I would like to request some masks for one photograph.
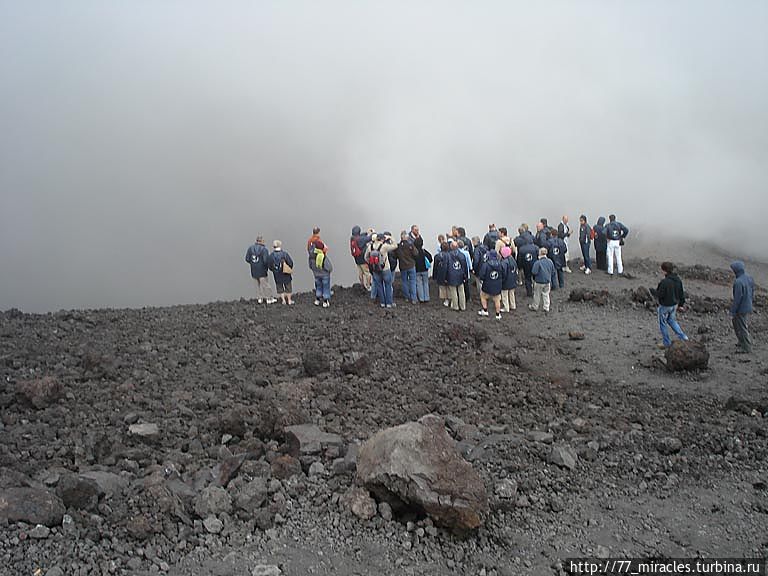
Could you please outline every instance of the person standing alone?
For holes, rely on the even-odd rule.
[[[736,276],[733,285],[733,300],[730,312],[735,333],[738,340],[738,353],[751,353],[752,345],[750,334],[748,328],[748,315],[753,312],[754,282],[751,276],[746,273],[744,263],[740,261],[735,261],[730,266]]]
[[[616,221],[616,216],[612,213],[609,217],[609,222],[605,228],[605,233],[608,240],[607,251],[607,255],[608,261],[607,266],[609,275],[613,276],[614,272],[614,256],[615,258],[618,275],[622,275],[624,270],[622,258],[622,248],[625,239],[629,233],[629,229],[620,222]]]
[[[663,348],[667,348],[671,345],[671,341],[668,328],[672,329],[681,341],[689,340],[679,325],[676,318],[677,311],[685,305],[685,295],[682,282],[674,271],[674,265],[670,262],[662,262],[661,269],[666,276],[658,283],[656,294],[659,304],[657,311],[660,331],[662,336],[662,342]]]

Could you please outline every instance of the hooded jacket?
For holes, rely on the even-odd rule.
[[[448,282],[447,275],[449,260],[449,252],[445,251],[440,251],[434,256],[433,265],[433,278],[438,284],[446,286]]]
[[[356,265],[362,265],[366,264],[365,257],[366,246],[371,241],[371,236],[367,234],[362,234],[360,226],[354,226],[352,229],[352,234],[350,240],[350,250],[353,242],[355,241],[360,250],[360,255],[354,258]]]
[[[461,286],[469,276],[469,271],[467,263],[467,256],[457,249],[448,252],[447,280],[447,284],[451,286]]]
[[[741,315],[753,312],[754,282],[751,276],[746,273],[744,263],[740,261],[735,261],[730,266],[736,276],[733,285],[733,302],[730,311],[731,316]]]
[[[413,243],[417,250],[416,262],[415,260],[416,273],[428,272],[427,262],[433,263],[433,258],[430,252],[423,247],[423,237],[419,236],[413,239]]]
[[[494,250],[497,241],[500,237],[500,234],[498,230],[489,230],[485,235],[482,243],[486,248],[488,250]]]
[[[550,239],[550,230],[548,227],[544,227],[536,233],[534,243],[539,247],[548,247],[548,243]]]
[[[482,282],[482,291],[486,294],[493,296],[500,295],[502,291],[503,281],[503,267],[498,255],[494,250],[488,251],[488,258],[481,266],[478,275]]]
[[[609,241],[621,240],[627,237],[629,233],[629,229],[619,221],[614,221],[608,223],[605,227],[605,234]]]
[[[563,239],[556,237],[550,239],[548,247],[548,256],[552,261],[557,269],[564,269],[566,266],[566,254],[567,248]]]
[[[249,247],[245,255],[245,261],[250,264],[251,275],[254,279],[259,278],[263,278],[268,275],[269,265],[269,252],[265,245],[259,243],[255,243]]]
[[[659,283],[656,290],[656,295],[658,299],[660,306],[670,307],[671,306],[683,306],[685,303],[685,295],[681,279],[674,273],[669,273]]]
[[[555,276],[555,267],[551,260],[548,257],[545,256],[539,257],[533,265],[532,269],[532,273],[535,283],[540,284],[550,284]]]
[[[530,243],[531,244],[535,244],[535,239],[533,235],[530,231],[527,230],[515,237],[514,242],[515,247],[519,248],[523,245]]]
[[[605,223],[605,217],[600,216],[597,221],[593,228],[595,235],[594,244],[597,251],[603,250],[604,251],[607,247],[607,240],[604,223]]]
[[[511,255],[501,260],[502,266],[502,275],[503,279],[502,286],[502,290],[514,290],[517,284],[518,274],[518,269],[516,261],[514,257]]]

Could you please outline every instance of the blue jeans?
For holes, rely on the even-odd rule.
[[[382,306],[385,305],[385,294],[383,278],[383,273],[373,273],[372,276],[373,283],[372,286],[372,295],[373,300],[378,299]]]
[[[394,273],[390,270],[386,270],[382,273],[383,285],[383,303],[388,306],[391,306],[393,303],[393,283]]]
[[[315,276],[315,294],[317,300],[330,300],[331,294],[330,290],[331,288],[331,283],[330,276],[319,277]]]
[[[590,243],[586,242],[587,243],[580,243],[581,250],[585,268],[587,269],[591,269],[592,265],[591,266],[590,249]]]
[[[677,305],[671,306],[658,306],[658,312],[659,326],[663,341],[664,347],[669,347],[671,343],[668,327],[671,327],[680,340],[688,340],[688,338],[679,325],[676,318]]]
[[[417,289],[416,274],[415,267],[407,270],[401,270],[401,278],[403,295],[405,299],[415,302],[417,299]]]
[[[371,276],[372,276],[371,287],[370,296],[371,300],[377,300],[377,295],[378,291],[377,284],[375,280],[376,278],[376,274],[372,273]]]
[[[429,274],[428,270],[423,272],[416,272],[416,291],[419,302],[427,302],[430,300],[429,289]]]

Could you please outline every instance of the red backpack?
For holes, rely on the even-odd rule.
[[[362,249],[359,244],[357,237],[352,237],[350,241],[350,247],[351,255],[355,258],[360,257],[363,253]]]

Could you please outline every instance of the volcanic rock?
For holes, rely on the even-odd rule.
[[[377,504],[366,489],[359,487],[354,487],[347,491],[342,498],[343,504],[350,509],[352,513],[360,519],[367,520],[376,515],[377,509]]]
[[[63,502],[66,507],[84,510],[94,510],[98,503],[100,493],[102,493],[96,481],[90,478],[74,474],[65,474],[60,479],[57,486],[57,491]]]
[[[330,362],[327,356],[322,351],[316,350],[311,350],[302,354],[302,364],[307,375],[314,376],[330,371]]]
[[[676,341],[669,347],[665,351],[666,366],[671,371],[684,371],[702,369],[706,369],[708,365],[709,353],[704,344],[700,342],[688,340],[689,341]]]
[[[58,401],[63,395],[63,387],[59,381],[49,376],[38,379],[18,382],[16,386],[16,393],[21,400],[37,409],[42,409]]]
[[[235,507],[249,513],[253,513],[265,503],[269,495],[267,480],[263,478],[256,478],[243,486],[235,498]]]
[[[194,503],[194,512],[201,518],[205,518],[211,515],[215,515],[223,512],[230,513],[232,509],[232,500],[229,494],[224,488],[217,486],[208,486],[201,491]]]
[[[344,443],[343,439],[337,434],[326,433],[316,426],[312,424],[301,424],[303,425],[290,426],[284,429],[285,438],[289,448],[289,453],[295,457],[318,454],[330,447],[341,447]]]
[[[678,452],[682,449],[682,443],[680,439],[673,437],[664,437],[659,441],[657,445],[657,449],[661,454],[668,455],[674,454]]]
[[[205,528],[209,533],[216,534],[220,533],[223,528],[223,522],[214,516],[208,516],[203,520],[203,524]]]
[[[297,459],[288,454],[284,454],[276,458],[272,463],[272,475],[276,478],[280,480],[289,478],[302,472],[301,465]]]
[[[586,335],[582,332],[576,331],[570,331],[568,334],[570,340],[584,340]]]
[[[372,370],[372,363],[368,355],[357,351],[353,351],[345,355],[341,365],[341,369],[344,374],[352,374],[358,376],[365,376],[370,374]]]
[[[21,521],[30,524],[41,524],[52,527],[61,524],[65,509],[64,505],[60,498],[51,492],[34,488],[9,488],[0,491],[0,518],[13,522]]]
[[[154,423],[141,423],[139,424],[133,424],[129,426],[128,434],[148,440],[158,440],[160,433],[158,425]]]
[[[553,445],[549,458],[549,461],[554,464],[571,470],[575,469],[578,460],[578,456],[576,452],[572,447],[565,445]]]
[[[110,472],[94,470],[95,471],[87,471],[80,474],[81,477],[92,480],[96,483],[100,496],[103,495],[109,498],[119,494],[128,487],[129,481],[124,477]]]
[[[455,443],[446,432],[444,421],[435,415],[428,415],[417,421],[379,431],[360,447],[357,465],[357,480],[382,499],[392,503],[396,509],[404,505],[419,508],[431,516],[436,523],[459,530],[475,529],[481,525],[488,510],[488,500],[482,480],[469,463],[464,460],[457,451]]]

